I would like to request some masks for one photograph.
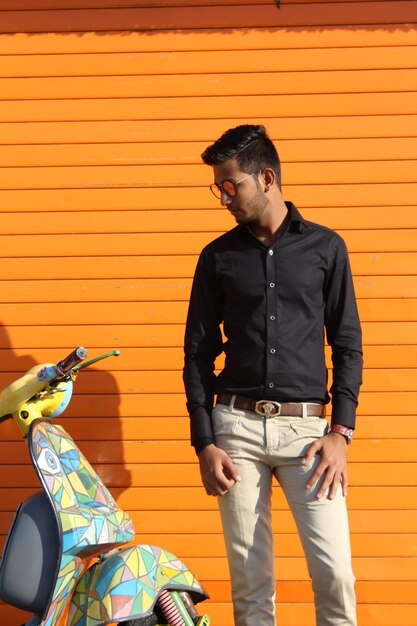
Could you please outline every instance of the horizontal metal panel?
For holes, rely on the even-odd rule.
[[[207,146],[208,142],[133,143],[95,143],[47,144],[44,136],[42,145],[0,145],[0,167],[97,166],[145,166],[154,165],[171,167],[180,164],[188,165],[201,163],[200,155]],[[284,170],[287,163],[296,163],[308,169],[308,164],[314,162],[326,163],[327,162],[340,163],[356,161],[356,163],[399,160],[403,162],[417,159],[417,144],[416,137],[389,138],[300,140],[281,140],[276,143]],[[407,163],[403,163],[403,168],[407,170]],[[413,126],[408,131],[413,132]]]
[[[374,2],[340,2],[309,4],[289,4],[281,11],[277,9],[275,3],[238,7],[223,5],[220,12],[217,7],[206,6],[202,12],[199,6],[187,7],[147,8],[105,9],[30,11],[3,11],[0,32],[6,33],[27,32],[35,33],[48,31],[61,32],[147,30],[186,29],[206,29],[247,28],[249,23],[252,28],[267,28],[305,26],[363,25],[408,24],[415,20],[416,2],[396,0],[395,5],[391,2],[379,2],[377,12]]]
[[[276,117],[278,111],[284,117],[314,117],[366,115],[415,115],[417,111],[417,91],[398,93],[383,92],[334,94],[330,93],[277,95],[216,95],[204,97],[191,96],[134,98],[68,99],[33,100],[0,100],[0,122],[68,121],[170,120],[202,119],[207,120],[226,117],[235,118],[237,110],[240,118]]]
[[[306,49],[305,44],[302,49],[284,49],[269,50],[267,54],[267,64],[265,64],[265,50],[191,51],[107,53],[97,54],[4,55],[0,57],[0,78],[13,78],[31,79],[30,84],[42,86],[62,85],[64,77],[99,76],[114,77],[129,76],[137,80],[140,76],[155,76],[153,82],[160,82],[157,77],[164,75],[176,75],[178,82],[181,75],[188,75],[196,88],[201,82],[201,75],[206,75],[206,80],[220,72],[226,87],[229,80],[233,86],[235,75],[240,75],[261,73],[266,77],[273,79],[273,73],[278,72],[284,88],[286,81],[283,72],[295,72],[294,80],[298,77],[305,85],[305,76],[312,72],[316,73],[332,70],[347,72],[348,76],[355,75],[352,70],[371,70],[414,69],[417,64],[417,46],[401,46],[391,47],[388,55],[385,47],[368,47],[365,55],[362,48],[328,48]],[[68,80],[68,90],[72,84],[77,91],[77,85],[82,86],[85,82]],[[59,81],[41,81],[31,80],[40,77],[50,78],[57,77]],[[21,81],[3,83],[11,87],[14,94],[13,84],[17,90]],[[101,81],[93,82],[92,87],[101,85]],[[322,83],[318,75],[318,87]],[[113,81],[107,81],[110,89]],[[41,93],[41,97],[47,97],[47,93]],[[149,82],[145,81],[145,85],[149,87]],[[35,98],[35,91],[30,95]],[[6,92],[2,95],[12,96]],[[244,84],[249,89],[249,83]]]
[[[279,108],[269,118],[251,117],[240,118],[234,115],[229,119],[211,117],[203,123],[200,119],[188,119],[154,120],[80,121],[8,122],[0,123],[0,145],[4,144],[13,149],[13,144],[22,144],[26,146],[31,144],[48,145],[52,151],[65,149],[58,144],[103,144],[108,143],[121,144],[129,151],[129,143],[147,143],[151,154],[154,150],[152,143],[157,143],[158,154],[162,156],[165,142],[172,142],[181,146],[181,142],[200,142],[204,147],[213,141],[228,128],[247,123],[264,123],[281,153],[284,148],[284,160],[294,160],[291,156],[297,150],[297,158],[302,158],[305,153],[313,160],[314,140],[319,140],[317,157],[323,150],[331,155],[332,151],[331,143],[335,143],[334,150],[353,145],[355,140],[366,139],[368,145],[359,144],[368,156],[375,147],[385,141],[389,152],[390,138],[404,140],[405,150],[409,150],[407,138],[415,138],[417,134],[417,115],[346,115],[338,117],[335,109],[330,116],[320,116],[313,120],[308,116],[308,109],[304,113],[306,117],[279,117]],[[362,150],[357,150],[356,158],[361,159]],[[382,159],[385,150],[378,155]],[[287,115],[293,115],[292,111],[288,110]],[[193,152],[192,145],[187,148]]]

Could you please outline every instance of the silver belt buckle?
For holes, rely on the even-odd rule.
[[[255,408],[255,412],[259,415],[263,416],[267,418],[278,416],[281,414],[281,405],[279,402],[267,400],[261,400],[256,402]]]

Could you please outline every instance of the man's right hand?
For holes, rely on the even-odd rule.
[[[198,453],[202,481],[208,495],[217,496],[222,496],[226,494],[233,485],[241,480],[232,460],[226,452],[213,444],[210,444]]]

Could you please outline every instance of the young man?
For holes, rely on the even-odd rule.
[[[263,126],[244,125],[227,131],[201,155],[205,163],[213,167],[214,181],[210,189],[237,221],[237,226],[208,245],[201,253],[195,273],[186,327],[184,379],[191,422],[191,439],[198,455],[203,484],[208,495],[218,496],[229,563],[236,626],[274,626],[275,575],[270,503],[272,476],[278,480],[288,501],[300,535],[313,585],[317,626],[356,626],[356,609],[345,496],[347,492],[346,456],[353,430],[362,370],[361,333],[347,252],[343,240],[331,230],[303,219],[293,203],[282,200],[279,157]],[[333,370],[331,427],[326,423],[324,406],[329,400],[324,352],[324,329],[332,352]],[[224,351],[226,364],[217,378],[214,373],[214,359]],[[224,340],[219,325],[223,324]]]

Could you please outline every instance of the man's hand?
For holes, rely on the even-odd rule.
[[[212,444],[204,447],[198,455],[202,480],[204,486],[208,495],[219,496],[226,494],[233,485],[241,480],[234,465],[232,460],[224,450]]]
[[[319,479],[324,475],[323,481],[317,494],[317,498],[321,498],[326,493],[329,488],[329,498],[333,499],[341,482],[344,496],[347,496],[348,481],[346,464],[347,458],[347,444],[345,438],[341,435],[337,433],[329,433],[314,442],[309,448],[302,460],[303,465],[309,463],[317,453],[321,456],[321,460],[315,472],[306,485],[307,490],[312,488]]]

